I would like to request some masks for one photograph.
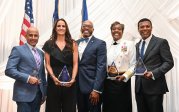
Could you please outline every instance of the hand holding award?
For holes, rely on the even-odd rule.
[[[144,75],[144,72],[148,71],[147,70],[147,69],[141,57],[139,57],[139,58],[136,65],[135,71],[135,75]]]
[[[118,71],[114,62],[114,60],[111,65],[112,66],[108,66],[108,75],[107,79],[114,80],[116,80],[116,76],[118,76]]]
[[[67,69],[66,65],[65,65],[62,70],[58,77],[58,79],[63,87],[64,86],[66,85],[64,84],[68,84],[71,79],[71,78]]]

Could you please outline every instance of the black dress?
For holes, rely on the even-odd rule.
[[[46,108],[46,112],[75,112],[76,110],[76,84],[74,83],[71,87],[57,86],[55,84],[52,78],[48,74],[48,79],[47,93]],[[67,46],[65,46],[63,50],[60,50],[58,46],[55,44],[53,48],[51,42],[52,41],[47,41],[44,45],[42,49],[50,55],[50,64],[54,73],[54,74],[57,78],[65,64],[66,66],[68,71],[71,77],[72,74],[73,62],[73,55],[72,51],[67,48]]]

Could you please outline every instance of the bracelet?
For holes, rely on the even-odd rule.
[[[56,76],[53,74],[49,76],[52,78]]]

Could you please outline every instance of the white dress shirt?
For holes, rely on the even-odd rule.
[[[147,39],[143,40],[144,39],[141,40],[139,48],[139,53],[141,50],[143,41],[145,41],[144,54],[145,54],[147,48],[152,37],[152,35],[150,35]]]
[[[88,42],[83,41],[79,43],[78,48],[79,56],[80,60],[81,60],[83,53],[90,40],[92,36],[89,36],[91,37],[87,37],[89,38]]]
[[[134,43],[134,42],[121,39],[115,42],[117,42],[117,45],[113,45],[114,41],[108,45],[107,52],[107,65],[110,66],[111,66],[113,62],[114,62],[119,73],[120,72],[124,72],[128,71],[129,73],[129,71],[134,72],[135,65],[136,61],[136,49]],[[124,73],[125,78],[124,82],[127,82],[128,80],[131,76],[131,74],[129,75]]]

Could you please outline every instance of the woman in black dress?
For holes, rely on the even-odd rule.
[[[75,112],[76,110],[76,87],[75,80],[77,72],[78,66],[78,49],[77,44],[71,37],[68,26],[65,20],[64,19],[60,19],[55,22],[50,39],[45,43],[42,49],[44,50],[45,54],[46,68],[48,72],[48,82],[47,93],[46,108],[46,112]],[[71,78],[68,83],[62,83],[62,81],[58,80],[58,77],[64,67],[66,67],[68,71]]]

